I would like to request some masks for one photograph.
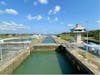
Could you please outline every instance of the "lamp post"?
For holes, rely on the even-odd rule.
[[[99,27],[100,28],[100,20],[98,20],[97,23]],[[100,30],[99,31],[99,38],[98,36],[99,40],[99,46],[100,44]]]
[[[88,30],[86,30],[87,36],[87,45],[88,43]],[[88,45],[87,47],[87,52],[88,50]]]
[[[88,43],[88,29],[89,21],[86,22],[87,24],[86,32],[87,36],[87,40],[86,38],[87,41],[87,45]],[[86,50],[88,51],[88,45]]]
[[[86,42],[87,40],[87,44],[88,44],[88,29],[89,21],[86,21],[87,28],[86,29],[86,36],[87,34],[86,38],[87,36]],[[86,50],[87,51],[85,57],[86,55],[86,59],[87,57],[88,53],[87,55],[88,49],[88,45],[87,45]]]
[[[100,44],[100,29],[99,31],[99,46]],[[100,27],[100,26],[99,25],[99,27]]]

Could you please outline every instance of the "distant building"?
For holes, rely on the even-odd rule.
[[[3,41],[0,37],[0,43],[3,43]]]
[[[72,29],[72,31],[75,35],[75,42],[78,44],[82,43],[81,36],[82,33],[85,32],[84,26],[83,28],[82,25],[78,24],[76,24],[76,27]]]

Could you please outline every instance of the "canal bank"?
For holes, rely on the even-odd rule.
[[[62,46],[65,48],[64,50],[66,50],[66,52],[65,51],[66,55],[69,55],[69,59],[71,59],[71,58],[73,59],[76,59],[77,60],[75,64],[72,59],[72,62],[76,65],[78,65],[76,63],[80,63],[83,64],[80,66],[81,69],[84,66],[87,68],[83,70],[87,70],[88,69],[92,74],[95,74],[95,75],[100,75],[100,61],[99,60],[100,60],[100,58],[97,57],[87,52],[87,51],[84,51],[80,48],[79,47],[73,44],[69,43],[69,42],[63,43],[60,41],[60,39],[55,36],[54,36],[54,38],[58,43],[61,43]],[[74,58],[71,57],[74,57]],[[84,65],[82,66],[82,65]],[[77,67],[77,66],[76,67]]]
[[[30,53],[29,49],[24,49],[26,50],[22,50],[16,53],[15,52],[15,57],[13,57],[13,58],[8,60],[8,61],[5,62],[7,63],[3,62],[6,64],[1,65],[0,68],[0,74],[11,74],[20,64],[21,66],[21,64],[30,54]]]
[[[57,50],[56,48],[56,51],[63,55],[70,63],[73,67],[76,71],[77,69],[76,74],[93,74],[93,72],[86,66],[78,59],[77,60],[76,56],[72,55],[74,54],[71,54],[69,50],[67,50],[67,48],[62,45],[61,44],[58,48]]]
[[[44,44],[44,46],[42,45],[43,46],[40,45],[36,46],[35,44],[35,46],[32,50],[30,56],[28,56],[28,58],[12,73],[15,74],[70,74],[79,73],[78,70],[74,69],[72,65],[70,64],[69,60],[66,59],[65,56],[64,56],[56,51],[57,47],[58,49],[58,45],[56,46],[52,46],[56,43],[55,42],[54,39],[50,37],[46,37],[43,41],[42,43]],[[54,44],[49,46],[50,43],[54,43]],[[48,45],[46,45],[47,43]],[[37,49],[38,47],[38,51]]]
[[[28,57],[28,59],[24,61],[22,65],[17,68],[13,73],[14,74],[70,74],[77,73],[77,70],[73,69],[73,67],[61,54],[57,53],[54,51],[34,51],[34,53],[30,53],[32,54]]]
[[[30,52],[31,49],[26,50],[29,52],[29,54],[26,59],[21,61],[22,60],[15,59],[19,61],[17,62],[16,63],[16,64],[20,62],[21,62],[18,66],[17,64],[17,68],[10,68],[13,69],[13,74],[82,74],[85,72],[78,70],[79,69],[72,67],[74,66],[71,62],[69,58],[63,53],[62,54],[63,50],[65,50],[64,48],[60,46],[61,47],[57,46],[57,48],[52,50],[49,50],[50,47],[48,47],[45,49],[43,51],[43,48],[41,52],[41,47],[37,48],[39,49],[40,48],[39,52],[38,50],[37,52],[34,48],[33,52],[32,50],[30,54]],[[48,40],[50,41],[52,40],[52,42],[49,42],[48,46],[50,43],[55,43],[55,41],[54,41],[51,39]],[[48,38],[47,38],[42,42],[45,42],[46,44],[48,43],[44,41],[47,41]],[[11,64],[9,67],[12,65],[14,66],[13,63],[9,63]],[[24,58],[25,56],[23,55],[20,57]],[[82,65],[78,65],[81,67],[82,67]],[[7,71],[10,71],[8,68]],[[88,72],[85,73],[88,74]],[[60,53],[58,52],[61,51]],[[3,72],[2,73],[3,75]]]
[[[63,52],[64,49],[62,50],[63,47],[59,46],[58,45],[55,49],[51,50],[53,49],[49,49],[51,48],[47,46],[43,47],[43,45],[41,46],[39,46],[37,51],[35,47],[33,51],[31,51],[31,55],[27,57],[29,58],[25,60],[13,73],[14,74],[88,74],[88,72],[81,70],[81,71],[76,68],[75,67],[72,62],[71,59],[68,58]],[[54,39],[53,39],[50,37],[46,37],[44,41],[43,39],[43,43],[55,43]],[[40,48],[44,47],[43,48],[43,49]],[[83,65],[78,65],[81,66]],[[62,52],[59,52],[60,51]]]

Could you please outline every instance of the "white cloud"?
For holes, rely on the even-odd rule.
[[[97,23],[100,24],[100,20],[98,20]]]
[[[54,11],[50,9],[48,13],[49,15]]]
[[[48,16],[47,19],[50,23],[53,23],[58,21],[58,17],[53,17],[53,18]]]
[[[5,9],[5,13],[13,15],[17,15],[19,13],[14,9]]]
[[[74,26],[73,24],[68,24],[67,26],[71,28],[75,27]]]
[[[0,23],[0,31],[14,31],[26,29],[30,29],[30,27],[22,24],[18,24],[12,21],[11,22],[3,21],[1,22]]]
[[[52,14],[53,15],[58,13],[59,11],[60,13],[61,7],[62,6],[56,5],[53,10],[50,9],[48,13],[50,16]]]
[[[40,2],[38,3],[44,4],[48,4],[48,0],[37,0]]]
[[[55,5],[54,14],[55,14],[61,10],[61,7],[57,5],[56,7]]]
[[[33,18],[37,20],[40,20],[44,18],[40,15],[35,16]]]
[[[6,2],[2,1],[1,0],[0,4],[5,6],[6,4]]]
[[[47,17],[47,20],[50,21],[50,17]]]
[[[8,9],[8,8],[4,10],[0,10],[0,14],[7,14],[14,15],[18,15],[18,12],[14,9]]]
[[[40,3],[41,4],[48,4],[48,0],[36,0],[38,1],[34,1],[33,4],[35,6],[36,6]]]
[[[29,20],[33,20],[33,17],[29,14],[29,15],[25,17]]]
[[[37,2],[33,2],[33,5],[36,6],[37,6],[38,3]]]
[[[55,21],[58,21],[58,18],[56,16]]]
[[[28,20],[38,20],[38,21],[44,18],[42,17],[44,16],[39,15],[35,16],[33,16],[30,14],[27,16],[26,16]]]

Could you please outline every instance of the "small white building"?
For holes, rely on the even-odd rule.
[[[0,38],[0,43],[3,43],[3,39]]]
[[[78,24],[76,24],[76,27],[72,29],[74,34],[75,34],[75,42],[78,44],[82,43],[81,36],[82,33],[85,32],[84,26],[83,28],[82,25]]]

